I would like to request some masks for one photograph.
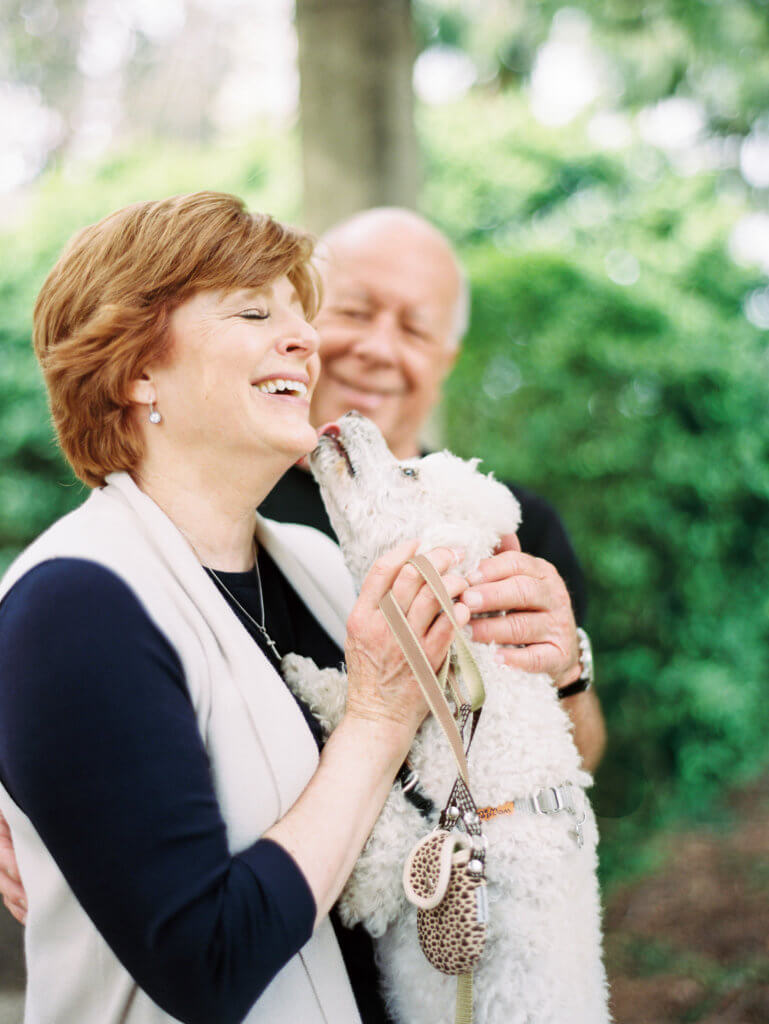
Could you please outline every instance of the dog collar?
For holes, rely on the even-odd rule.
[[[579,813],[575,802],[573,784],[566,782],[559,786],[551,787],[542,787],[529,796],[516,798],[494,807],[479,807],[477,811],[479,818],[485,822],[495,817],[512,814],[516,808],[533,814],[550,815],[563,811],[574,817],[573,834],[578,847],[582,847],[584,840],[582,829],[586,817],[584,809]]]

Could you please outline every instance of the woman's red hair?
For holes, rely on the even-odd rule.
[[[319,302],[319,282],[310,262],[314,244],[310,235],[280,224],[267,215],[249,213],[240,199],[226,193],[202,192],[128,206],[75,234],[43,285],[35,305],[33,342],[46,381],[53,420],[62,450],[79,478],[90,486],[101,486],[110,471],[135,471],[143,455],[142,439],[133,414],[128,386],[151,364],[164,356],[170,344],[168,322],[173,309],[201,290],[260,289],[285,274],[294,285],[308,319],[314,318]]]

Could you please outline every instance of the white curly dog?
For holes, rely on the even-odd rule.
[[[610,1020],[602,959],[595,820],[584,790],[593,780],[581,767],[570,724],[548,676],[524,673],[496,662],[494,647],[470,642],[485,684],[486,699],[469,757],[471,791],[479,808],[515,804],[515,810],[486,821],[489,918],[485,950],[475,970],[474,1008],[476,1024],[607,1024]],[[478,460],[464,461],[444,451],[399,463],[389,451],[375,425],[353,412],[322,437],[310,461],[348,566],[359,587],[374,559],[404,539],[421,537],[420,552],[444,545],[466,551],[458,572],[470,572],[520,520],[519,503],[505,486],[477,470]],[[457,980],[432,968],[417,943],[416,908],[406,900],[402,886],[402,867],[411,847],[433,827],[456,777],[456,766],[439,724],[430,716],[418,733],[408,759],[437,810],[427,820],[396,783],[339,901],[341,916],[349,926],[360,921],[375,938],[387,1005],[400,1024],[434,1024],[453,1021]],[[286,680],[331,732],[345,707],[346,679],[342,672],[318,669],[312,661],[291,654],[283,661]]]

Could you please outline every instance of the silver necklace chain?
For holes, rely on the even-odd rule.
[[[240,602],[226,585],[215,570],[209,567],[205,567],[206,571],[214,580],[220,589],[241,611],[256,628],[267,644],[278,661],[282,659],[277,647],[267,630],[265,625],[266,617],[262,586],[257,553],[254,545],[254,565],[257,581],[260,605],[261,623],[256,620]]]

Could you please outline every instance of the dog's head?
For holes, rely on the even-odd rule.
[[[403,540],[419,537],[423,552],[437,546],[461,547],[466,553],[460,571],[466,571],[491,553],[501,534],[515,532],[520,522],[520,507],[508,488],[490,476],[478,472],[479,459],[465,461],[445,451],[399,462],[390,452],[377,426],[357,412],[348,413],[323,431],[309,461],[347,563],[359,587],[374,559]]]

